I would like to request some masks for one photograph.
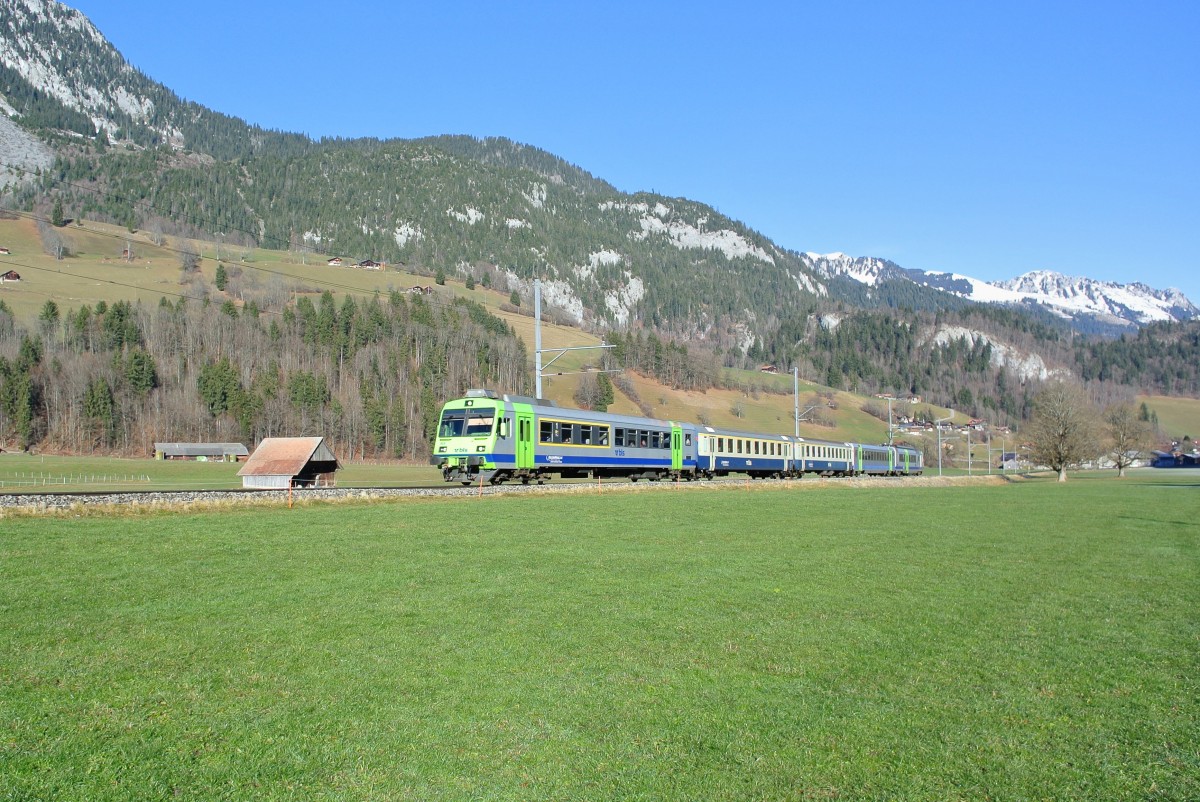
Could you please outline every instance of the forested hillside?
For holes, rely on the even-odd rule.
[[[426,457],[441,402],[472,386],[497,386],[524,391],[529,378],[526,349],[508,326],[477,304],[461,300],[445,303],[397,293],[360,303],[348,296],[339,304],[328,291],[315,302],[306,296],[280,314],[261,314],[255,304],[166,302],[149,309],[122,303],[62,309],[48,300],[35,331],[22,331],[0,303],[0,442],[79,452],[106,451],[146,455],[156,440],[256,442],[265,436],[322,433],[341,457]]]

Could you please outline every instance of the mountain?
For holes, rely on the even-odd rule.
[[[890,282],[909,282],[973,302],[1023,307],[1045,311],[1070,322],[1079,330],[1118,333],[1156,322],[1200,319],[1200,310],[1177,289],[1157,290],[1140,283],[1125,285],[1079,277],[1070,277],[1048,271],[1029,272],[1013,280],[991,283],[955,273],[935,272],[904,268],[892,262],[869,257],[851,257],[841,253],[822,254],[804,253],[803,260],[813,271],[828,278],[844,277],[869,287],[878,288]]]
[[[806,312],[822,287],[801,261],[757,232],[702,203],[648,193],[628,194],[544,151],[499,138],[435,137],[418,140],[321,140],[266,131],[183,100],[130,66],[82,14],[51,0],[0,0],[0,89],[15,121],[53,149],[60,183],[51,188],[70,214],[191,236],[221,230],[225,236],[271,247],[387,262],[463,276],[494,270],[504,283],[528,298],[534,277],[543,279],[546,299],[561,319],[599,327],[649,326],[724,348],[770,336],[773,315]],[[0,155],[34,171],[31,161],[5,149]],[[33,204],[41,194],[31,190],[17,197],[17,204]]]
[[[82,14],[53,0],[0,0],[0,160],[10,172],[0,177],[5,205],[47,220],[53,207],[70,219],[111,223],[168,240],[200,239],[229,248],[286,250],[297,264],[322,264],[326,257],[382,262],[432,276],[440,274],[497,288],[528,308],[533,281],[539,279],[550,318],[638,340],[626,350],[642,354],[635,366],[678,387],[680,358],[722,366],[797,366],[834,387],[913,392],[967,409],[996,410],[1017,420],[1028,411],[1029,383],[1068,373],[1188,392],[1200,383],[1196,368],[1155,362],[1153,375],[1143,371],[1150,344],[1133,355],[1130,343],[1089,355],[1066,324],[1108,332],[1143,324],[1159,308],[1179,319],[1196,311],[1186,298],[1111,285],[1088,289],[1009,289],[956,275],[908,269],[886,260],[800,253],[781,247],[748,225],[695,200],[617,191],[610,183],[544,150],[499,138],[439,136],[413,140],[321,139],[265,129],[188,101],[133,68]],[[293,314],[287,293],[262,282],[236,298],[268,314]],[[1157,332],[1148,342],[1170,342],[1172,361],[1186,360],[1196,346],[1190,331]]]

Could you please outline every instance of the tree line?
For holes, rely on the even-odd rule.
[[[445,302],[395,292],[362,300],[346,295],[340,302],[328,291],[315,299],[303,295],[280,312],[264,313],[256,305],[166,300],[151,308],[127,302],[63,309],[48,300],[34,327],[18,326],[7,308],[0,304],[0,438],[11,445],[84,453],[97,451],[129,455],[150,455],[155,441],[186,442],[258,441],[267,436],[323,435],[341,457],[427,457],[441,403],[473,386],[501,386],[525,393],[529,381],[526,348],[507,325],[476,303],[461,299]]]

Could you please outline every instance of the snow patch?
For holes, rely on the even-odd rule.
[[[398,225],[393,235],[398,247],[403,248],[410,242],[418,242],[424,239],[424,234],[420,227],[411,223],[405,222]]]
[[[532,228],[532,224],[527,221],[514,218],[507,218],[505,222],[506,226],[510,229]]]
[[[481,211],[472,207],[467,207],[465,212],[460,212],[451,208],[446,211],[447,216],[451,217],[468,224],[473,225],[483,220],[485,216]]]

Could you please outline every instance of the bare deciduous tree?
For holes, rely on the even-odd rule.
[[[1152,446],[1152,432],[1149,422],[1141,419],[1131,403],[1119,403],[1109,407],[1104,412],[1103,419],[1108,439],[1108,454],[1118,470],[1118,477],[1125,477],[1125,471],[1140,455]]]
[[[181,266],[181,272],[182,274],[181,283],[186,282],[191,275],[199,272],[200,262],[200,255],[194,243],[190,240],[186,239],[181,239],[177,247],[178,256]]]
[[[39,220],[37,225],[44,252],[58,260],[64,259],[68,254],[67,244],[63,235],[47,222]]]
[[[1025,433],[1031,443],[1030,457],[1035,463],[1048,466],[1057,472],[1059,482],[1067,481],[1067,469],[1097,456],[1102,450],[1097,437],[1098,424],[1095,411],[1079,385],[1063,382],[1053,382],[1046,385],[1034,399],[1034,414]]]

